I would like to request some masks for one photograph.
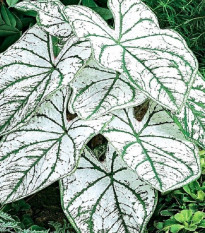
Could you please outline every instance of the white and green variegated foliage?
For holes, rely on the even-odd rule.
[[[113,14],[115,21],[114,29],[110,28],[104,20],[100,16],[90,9],[82,6],[66,6],[65,13],[71,23],[76,35],[90,40],[92,45],[95,59],[104,66],[121,73],[134,85],[155,101],[163,106],[176,112],[181,110],[187,98],[198,69],[198,64],[196,59],[186,44],[185,40],[177,33],[172,30],[161,30],[156,17],[152,11],[140,0],[109,0],[108,5]]]
[[[114,72],[101,67],[92,59],[83,70],[77,74],[76,78],[69,84],[73,89],[73,93],[69,104],[69,108],[70,112],[74,112],[78,114],[78,116],[84,119],[96,118],[109,112],[121,108],[140,105],[146,100],[146,96],[132,85],[128,82],[126,78],[118,72]]]
[[[34,11],[37,15],[36,20],[37,18],[38,25],[45,31],[54,36],[60,37],[63,38],[67,38],[72,35],[72,30],[70,25],[66,17],[63,12],[64,7],[65,7],[60,1],[60,0],[31,0],[27,0],[16,4],[15,8],[25,12]]]
[[[153,187],[162,192],[164,192],[175,189],[192,181],[199,177],[200,173],[200,164],[198,154],[198,149],[191,143],[186,140],[181,132],[172,119],[163,108],[152,101],[142,122],[137,121],[134,115],[134,109],[131,108],[117,111],[113,114],[114,118],[103,131],[103,134],[122,156],[127,165],[137,172],[138,176]]]
[[[205,148],[205,79],[198,72],[198,63],[182,37],[172,30],[161,30],[153,12],[141,0],[109,0],[109,7],[113,14],[115,22],[114,29],[108,26],[99,15],[88,8],[80,6],[65,6],[58,0],[46,0],[28,1],[18,3],[16,9],[36,12],[38,24],[28,30],[21,39],[0,55],[0,135],[3,135],[0,142],[0,204],[8,203],[30,195],[58,180],[61,180],[62,205],[66,214],[78,233],[117,232],[129,232],[142,233],[155,207],[155,195],[152,187],[164,192],[180,187],[198,178],[200,174],[200,168],[197,145]],[[88,148],[84,149],[89,140],[97,134],[103,134],[109,141],[105,162],[100,162]],[[133,107],[146,101],[151,98],[148,110],[141,122],[137,119]],[[70,121],[68,112],[79,115]],[[63,41],[59,49],[55,46],[58,40]]]
[[[89,42],[81,40],[74,36],[70,36],[65,44],[58,57],[54,57],[52,38],[49,34],[42,31],[38,26],[34,26],[23,35],[18,42],[13,45],[5,52],[0,55],[0,134],[3,134],[14,129],[26,121],[27,121],[39,104],[46,96],[67,84],[73,79],[78,70],[82,68],[90,56],[91,51]]]
[[[66,120],[66,111],[67,103],[70,92],[65,90],[58,90],[52,97],[46,99],[37,112],[31,119],[28,124],[5,136],[0,145],[0,203],[8,203],[29,195],[45,187],[73,171],[77,166],[81,151],[86,143],[94,136],[100,132],[104,125],[111,117],[107,116],[101,118],[97,120],[87,121],[86,122],[77,118],[70,121]]]
[[[127,167],[119,155],[118,156],[113,147],[109,146],[106,155],[106,160],[102,163],[98,161],[93,153],[89,149],[85,149],[81,157],[78,168],[75,173],[70,176],[64,178],[61,182],[61,189],[63,210],[73,224],[77,232],[108,232],[129,233],[143,232],[145,226],[152,214],[156,202],[154,190],[148,185],[139,179],[135,173]]]
[[[171,114],[174,120],[179,126],[186,137],[192,140],[197,143],[200,147],[205,148],[205,79],[199,72],[192,88],[187,102],[181,113],[179,115],[175,115]]]

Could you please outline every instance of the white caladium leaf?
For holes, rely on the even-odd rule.
[[[142,122],[138,122],[135,118],[133,109],[132,108],[114,112],[114,118],[104,130],[103,134],[111,143],[122,156],[129,167],[136,171],[140,178],[141,178],[158,190],[165,192],[177,188],[186,184],[199,177],[200,173],[200,165],[198,153],[198,149],[192,143],[187,141],[182,133],[177,126],[163,108],[152,102]]]
[[[182,130],[182,131],[187,138],[191,139],[202,147],[205,148],[205,79],[199,72],[192,88],[187,102],[181,113],[178,115],[172,115],[173,119]]]
[[[15,8],[19,10],[27,12],[28,11],[33,11],[37,13],[37,22],[40,27],[47,32],[52,35],[58,37],[65,38],[69,37],[72,33],[72,30],[67,19],[64,15],[63,11],[65,6],[58,0],[36,0],[38,1],[25,0],[15,5]]]
[[[70,121],[66,120],[66,110],[68,99],[68,93],[66,96],[66,91],[59,90],[44,102],[29,122],[28,124],[5,136],[0,145],[0,203],[4,203],[11,202],[31,194],[45,187],[73,171],[77,166],[81,151],[86,143],[94,136],[99,133],[101,129],[112,116],[107,116],[103,117],[98,120],[88,121],[84,121],[77,118]]]
[[[70,84],[73,89],[73,94],[71,100],[69,104],[71,111],[77,113],[79,117],[86,119],[97,118],[100,116],[105,114],[110,111],[127,107],[140,105],[142,103],[146,100],[146,96],[132,85],[127,80],[124,76],[119,74],[119,72],[114,72],[103,68],[98,65],[94,60],[90,60],[88,64],[82,71],[77,74],[76,78]]]
[[[106,160],[102,163],[99,162],[89,149],[86,149],[80,160],[78,169],[70,176],[66,177],[61,180],[61,190],[63,210],[73,224],[77,232],[99,232],[138,233],[142,232],[146,224],[150,218],[154,210],[156,200],[154,190],[148,185],[139,179],[135,173],[127,167],[121,158],[114,150],[111,146],[110,146],[106,155]]]
[[[185,103],[198,69],[198,64],[195,57],[188,47],[184,39],[177,33],[172,30],[161,30],[156,17],[152,11],[140,0],[109,0],[109,7],[113,14],[115,21],[115,29],[111,29],[102,18],[90,9],[82,6],[66,6],[65,13],[69,19],[75,32],[78,37],[82,37],[90,39],[96,60],[104,66],[121,73],[129,79],[129,81],[141,90],[152,99],[165,107],[174,111],[180,111]]]
[[[18,42],[13,45],[5,52],[0,55],[0,126],[0,135],[11,130],[23,122],[27,120],[34,111],[36,107],[46,96],[64,85],[67,85],[74,77],[78,70],[82,68],[89,57],[90,57],[91,51],[89,42],[83,41],[79,41],[76,37],[71,36],[66,43],[58,56],[59,57],[54,57],[53,52],[52,38],[46,33],[41,30],[38,26],[35,26],[27,31]]]

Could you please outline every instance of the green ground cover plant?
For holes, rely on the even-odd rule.
[[[0,149],[0,201],[2,205],[0,218],[1,232],[50,232],[92,232],[203,232],[205,227],[204,204],[205,195],[204,180],[204,151],[205,105],[204,82],[205,66],[204,51],[205,1],[131,1],[110,0],[107,8],[107,1],[84,0],[80,1],[6,1],[1,4],[0,32],[1,40],[0,72],[1,76],[0,105],[1,112],[0,123],[1,140]],[[60,221],[38,221],[34,213],[37,207],[31,202],[35,195],[51,197],[57,195],[55,205]],[[52,212],[52,202],[48,201],[47,209]],[[60,191],[57,184],[49,186],[60,179]],[[60,209],[60,200],[66,218]],[[157,194],[156,190],[160,191],[157,205]],[[48,192],[41,190],[47,187]]]

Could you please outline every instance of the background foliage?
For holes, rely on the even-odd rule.
[[[147,232],[204,232],[205,224],[204,210],[205,206],[205,151],[200,151],[201,163],[203,172],[199,180],[192,183],[180,189],[164,194],[159,194],[159,201],[154,214],[147,228]],[[23,200],[1,207],[0,218],[0,232],[49,232],[47,231],[60,233],[67,232],[75,232],[67,221],[61,209],[58,183],[56,183],[46,189]],[[159,20],[161,28],[170,28],[175,30],[183,36],[189,46],[195,54],[199,61],[199,68],[201,73],[205,76],[205,0],[142,0],[153,9]],[[19,39],[23,32],[35,23],[35,15],[32,11],[26,14],[18,11],[11,7],[20,0],[0,0],[0,52],[4,51],[12,44]],[[90,7],[102,16],[111,25],[113,25],[112,13],[107,9],[107,0],[61,0],[65,5],[80,4]],[[106,141],[102,138],[98,137],[91,141],[90,146],[99,157],[104,155]]]

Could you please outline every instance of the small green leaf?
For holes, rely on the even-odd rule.
[[[3,4],[1,7],[1,14],[4,21],[7,25],[14,27],[16,26],[16,21],[15,16],[8,10],[10,9],[7,9]]]
[[[22,217],[22,222],[26,228],[27,228],[31,227],[34,223],[33,220],[30,215],[26,214],[25,213]]]
[[[203,220],[199,223],[198,227],[201,228],[205,228],[205,220]]]
[[[30,228],[31,231],[35,233],[37,231],[43,231],[46,229],[43,227],[41,227],[37,225],[32,225]]]
[[[93,8],[94,6],[94,8],[99,6],[94,2],[96,1],[93,0],[82,0],[82,4],[85,6]]]
[[[193,213],[192,210],[182,210],[181,212],[175,215],[174,216],[174,217],[177,221],[181,223],[188,222],[190,221]]]
[[[163,222],[156,222],[158,223],[154,223],[154,225],[157,229],[162,230],[164,226]]]
[[[175,211],[165,210],[163,210],[159,213],[163,216],[172,216],[175,214],[173,212]]]
[[[19,3],[19,0],[6,0],[7,3],[9,7],[13,7],[18,1]]]
[[[194,231],[198,228],[197,227],[196,225],[187,225],[189,226],[184,226],[184,229],[188,231]]]
[[[197,191],[200,190],[200,185],[198,181],[193,181],[195,182],[191,182],[189,185],[189,186],[193,191]]]
[[[183,230],[184,226],[179,224],[173,224],[175,225],[171,225],[170,230],[172,233],[178,233],[182,228]]]
[[[19,31],[19,30],[11,26],[3,24],[4,25],[0,25],[0,37],[4,37],[17,34],[21,33]]]
[[[110,10],[105,8],[99,7],[91,7],[91,9],[98,13],[104,20],[108,20],[113,18],[113,16]]]
[[[23,30],[23,24],[19,17],[15,14],[14,15],[14,16],[16,20],[16,28],[21,31]]]
[[[198,224],[204,219],[205,215],[205,213],[200,211],[196,211],[198,212],[194,213],[194,215],[192,219],[192,223],[194,224]]]
[[[164,221],[164,227],[168,228],[175,224],[177,224],[177,222],[172,216],[171,218]]]
[[[7,36],[1,44],[0,47],[0,53],[4,52],[7,48],[13,44],[19,39],[21,35],[20,33],[20,32],[13,35]]]
[[[201,190],[197,192],[197,198],[196,199],[202,202],[205,200],[205,193]]]

